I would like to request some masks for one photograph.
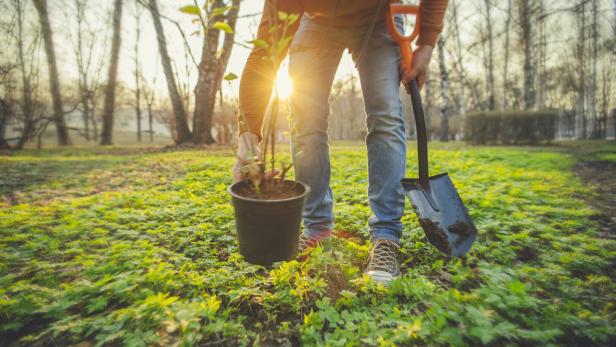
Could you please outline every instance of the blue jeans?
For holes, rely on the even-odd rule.
[[[296,178],[311,187],[304,210],[304,233],[313,237],[328,237],[334,224],[333,206],[333,195],[330,185],[330,163],[328,137],[329,94],[338,65],[344,50],[349,48],[359,73],[367,118],[368,175],[369,179],[368,198],[373,215],[369,221],[371,240],[386,239],[398,242],[402,231],[401,218],[405,203],[404,192],[400,182],[405,173],[406,155],[405,124],[399,96],[400,78],[399,72],[400,56],[398,45],[390,38],[384,21],[376,24],[362,57],[358,60],[368,27],[338,28],[320,24],[304,16],[290,48],[289,74],[295,84],[291,100],[292,153]],[[396,22],[400,27],[403,21],[396,17]]]

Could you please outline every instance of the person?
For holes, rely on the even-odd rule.
[[[421,0],[419,30],[411,72],[406,72],[400,68],[401,59],[398,45],[390,38],[385,21],[388,0],[267,0],[257,34],[258,39],[271,40],[274,31],[268,29],[275,23],[275,10],[301,14],[301,19],[286,33],[295,35],[289,48],[289,74],[294,85],[290,99],[291,111],[291,138],[295,178],[311,187],[303,213],[304,232],[300,237],[300,251],[306,251],[331,235],[334,221],[332,191],[330,187],[330,163],[328,137],[329,94],[338,65],[344,50],[350,51],[359,74],[367,117],[368,185],[369,204],[373,214],[369,220],[371,251],[366,272],[374,281],[386,284],[400,275],[398,257],[405,199],[400,180],[404,177],[406,162],[405,124],[399,94],[400,83],[406,84],[415,78],[421,87],[425,81],[432,52],[441,29],[448,0]],[[233,170],[234,181],[242,178],[239,168],[248,160],[249,153],[257,153],[263,119],[278,66],[286,54],[286,49],[273,61],[262,58],[265,53],[263,49],[255,48],[250,54],[240,81],[240,113],[238,158]],[[394,19],[398,29],[402,32],[403,19],[398,16]]]

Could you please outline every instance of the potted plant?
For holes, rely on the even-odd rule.
[[[228,186],[228,192],[231,196],[234,208],[237,234],[240,252],[248,262],[263,265],[268,265],[274,262],[293,259],[297,256],[302,214],[305,199],[310,190],[304,183],[287,179],[286,175],[293,164],[276,166],[276,127],[280,102],[276,86],[274,86],[274,95],[268,107],[263,128],[263,139],[260,143],[260,155],[255,155],[240,169],[247,179]],[[297,15],[278,12],[276,17],[280,20],[276,25],[275,33],[282,32],[279,37],[275,37],[270,44],[262,40],[253,41],[254,45],[267,50],[269,58],[273,60],[290,41],[286,34],[287,28],[299,19]]]

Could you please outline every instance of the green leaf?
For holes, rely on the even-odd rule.
[[[224,6],[226,7],[221,7],[213,9],[211,12],[211,16],[220,16],[225,14],[228,10],[232,8],[232,6]]]
[[[200,15],[201,13],[201,9],[197,6],[191,5],[187,5],[182,7],[178,10],[180,11],[187,14],[196,15]]]
[[[249,43],[252,43],[256,48],[267,49],[269,45],[268,44],[265,40],[261,39],[255,39],[257,40],[249,41]]]
[[[223,31],[226,33],[231,34],[233,33],[233,29],[228,24],[224,22],[218,21],[213,24],[213,28],[219,30]]]
[[[238,76],[232,72],[230,72],[224,76],[224,80],[229,81],[230,81],[234,80],[238,78]]]
[[[278,18],[283,21],[287,19],[288,18],[288,14],[287,13],[282,11],[278,11]]]

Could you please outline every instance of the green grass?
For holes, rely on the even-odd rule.
[[[570,170],[576,159],[560,148],[436,146],[431,152],[432,173],[448,171],[481,232],[475,246],[465,261],[444,257],[426,242],[407,202],[402,254],[403,277],[388,288],[370,282],[362,273],[368,254],[367,158],[362,146],[346,144],[332,148],[333,188],[336,199],[336,230],[347,232],[348,238],[334,238],[328,251],[319,247],[306,262],[289,261],[266,268],[245,263],[239,254],[234,232],[233,210],[225,190],[230,181],[229,171],[234,159],[231,150],[163,152],[99,148],[26,151],[0,159],[0,345],[17,340],[20,345],[66,345],[87,341],[95,344],[158,345],[206,343],[228,345],[270,344],[391,345],[615,345],[616,241],[599,238],[592,218],[595,213],[582,198],[591,192]],[[416,173],[415,152],[409,151],[408,174]],[[614,152],[615,146],[606,145],[607,152]]]

